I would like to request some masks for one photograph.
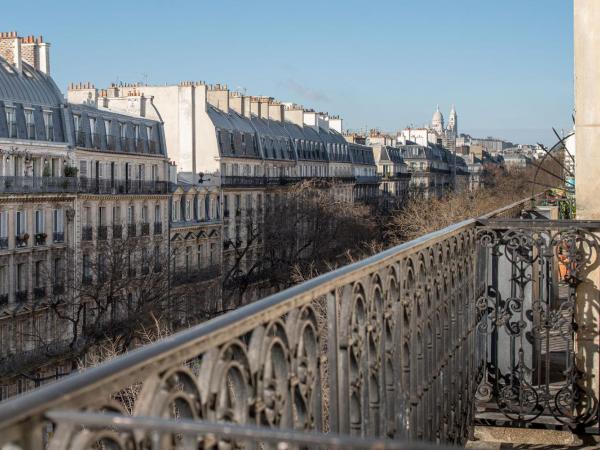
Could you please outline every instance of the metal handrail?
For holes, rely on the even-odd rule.
[[[0,430],[25,418],[41,414],[46,410],[60,404],[64,398],[69,398],[71,403],[77,404],[78,395],[85,394],[86,390],[99,388],[105,385],[106,394],[110,393],[119,379],[125,380],[144,366],[149,365],[166,368],[174,363],[173,359],[168,355],[177,350],[178,360],[184,361],[193,357],[207,347],[208,341],[213,346],[230,338],[232,334],[239,335],[251,330],[256,324],[255,315],[264,315],[268,312],[274,317],[283,314],[292,307],[328,293],[332,282],[347,283],[357,272],[369,273],[375,266],[389,262],[404,253],[413,252],[439,241],[450,235],[474,226],[476,219],[469,219],[383,251],[375,255],[329,272],[277,293],[175,334],[168,339],[161,340],[136,349],[97,366],[68,376],[43,388],[25,393],[2,403],[0,410]]]
[[[380,439],[369,437],[362,437],[333,433],[328,434],[287,429],[275,429],[251,425],[183,419],[177,420],[155,417],[126,417],[112,413],[95,413],[75,411],[50,411],[46,415],[49,419],[62,423],[86,427],[92,429],[107,428],[125,431],[143,430],[153,432],[175,433],[189,436],[201,436],[212,435],[246,442],[297,445],[302,448],[315,446],[319,448],[338,449],[371,450],[375,449],[388,450],[434,450],[457,449],[462,447],[445,445],[441,446],[427,443]]]

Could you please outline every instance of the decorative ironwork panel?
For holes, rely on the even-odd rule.
[[[486,283],[485,292],[477,301],[477,308],[482,317],[478,331],[485,344],[485,367],[478,390],[477,398],[481,408],[489,412],[480,416],[486,419],[498,419],[493,411],[501,412],[507,421],[522,424],[535,422],[539,424],[567,425],[573,428],[589,426],[597,417],[597,402],[589,379],[583,376],[586,355],[578,354],[575,343],[578,329],[577,294],[582,284],[590,282],[587,275],[598,266],[598,238],[589,229],[566,226],[562,223],[546,221],[543,225],[530,220],[512,222],[515,226],[507,226],[509,221],[489,224],[478,229],[477,240],[485,255],[486,262],[482,276]]]

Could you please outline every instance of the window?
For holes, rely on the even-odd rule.
[[[24,113],[25,115],[25,119],[28,139],[35,139],[36,137],[35,131],[35,127],[33,111],[28,109],[25,109]]]
[[[89,226],[93,225],[92,224],[92,220],[91,207],[87,206],[83,208],[83,219],[84,225]]]
[[[128,224],[135,224],[135,209],[134,205],[130,205],[128,208]]]
[[[9,283],[8,280],[8,271],[9,267],[6,265],[2,266],[0,266],[0,295],[4,295],[8,294]]]
[[[87,161],[84,160],[79,162],[79,175],[82,177],[87,177],[88,175],[88,166]]]
[[[63,270],[63,266],[62,259],[60,258],[55,258],[54,260],[53,271],[53,282],[55,286],[62,286],[62,276],[64,272]]]
[[[191,219],[191,213],[192,207],[191,202],[190,200],[186,200],[185,205],[185,217],[186,221],[190,221]]]
[[[15,223],[16,229],[16,233],[18,236],[22,236],[26,231],[26,212],[24,211],[17,211],[16,214],[16,219]]]
[[[186,247],[185,263],[185,267],[186,273],[189,273],[191,271],[192,249],[190,246]]]
[[[154,219],[155,223],[160,223],[162,222],[161,213],[161,209],[159,204],[155,205],[154,214]]]
[[[101,205],[98,209],[98,225],[101,226],[105,226],[106,224],[106,207],[102,206]]]
[[[148,211],[147,205],[143,205],[142,207],[141,216],[141,220],[143,223],[147,223],[148,221]]]
[[[112,216],[113,224],[120,224],[121,222],[121,211],[120,206],[113,206],[112,211]]]
[[[161,260],[160,249],[159,245],[155,245],[154,250],[154,270],[157,272],[161,270]]]
[[[42,280],[43,274],[43,261],[39,260],[35,262],[34,273],[34,286],[37,287],[41,287],[43,284]]]
[[[26,266],[25,262],[20,264],[17,264],[16,268],[15,279],[15,286],[17,292],[22,292],[27,290],[26,277]]]
[[[53,238],[54,242],[62,242],[64,239],[64,213],[62,208],[58,208],[53,210]]]
[[[8,211],[0,211],[0,239],[3,238],[7,238],[8,236]]]
[[[6,110],[8,129],[9,127],[9,137],[12,138],[16,138],[17,136],[16,121],[16,117],[14,108],[10,107],[7,107]]]
[[[82,270],[83,282],[88,284],[91,280],[91,270],[90,257],[88,254],[84,254],[82,260]]]
[[[40,234],[44,232],[44,214],[43,210],[36,210],[35,213],[35,232],[36,234]]]
[[[223,199],[224,215],[225,218],[229,217],[229,208],[228,199],[228,195],[224,195]]]
[[[181,203],[177,200],[173,200],[172,203],[172,220],[173,222],[177,222],[178,220],[178,213],[180,208],[179,204]]]
[[[79,132],[80,130],[80,116],[78,115],[73,115],[74,123],[74,128],[76,132]]]
[[[203,267],[204,263],[204,254],[203,256],[204,251],[204,247],[201,243],[197,248],[197,261],[198,269],[200,269]]]

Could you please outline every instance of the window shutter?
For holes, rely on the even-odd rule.
[[[83,177],[87,177],[88,173],[87,168],[87,161],[80,161],[80,176]]]

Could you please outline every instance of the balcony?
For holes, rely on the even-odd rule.
[[[117,431],[137,449],[152,441],[163,449],[179,439],[197,447],[199,438],[208,439],[218,447],[257,448],[285,443],[293,448],[413,448],[402,440],[420,440],[446,444],[464,444],[475,424],[598,431],[597,400],[589,369],[597,355],[597,347],[585,330],[597,330],[594,319],[576,315],[576,305],[585,299],[590,273],[600,265],[599,221],[534,220],[530,201],[513,205],[476,220],[466,220],[323,275],[102,364],[5,402],[0,410],[0,435],[12,444],[39,442],[35,450],[41,449],[46,436],[56,448],[75,448],[80,442],[95,442]],[[132,417],[114,406],[106,409],[101,402],[135,383],[141,386]],[[172,417],[161,412],[183,404],[188,415]],[[172,277],[175,284],[195,281],[194,273]],[[52,423],[57,427],[51,436],[43,425]]]
[[[121,194],[149,195],[154,194],[168,194],[168,183],[163,181],[143,180],[104,179],[89,178],[81,177],[78,182],[77,191],[82,193],[99,194],[108,194],[112,195]]]
[[[53,242],[56,243],[60,243],[64,242],[64,232],[60,231],[62,232],[53,232]]]
[[[53,295],[61,295],[65,293],[65,289],[64,285],[59,283],[55,283],[54,285],[53,283],[52,289]]]
[[[28,245],[29,235],[28,233],[23,233],[15,236],[15,244],[17,248],[22,248],[27,246]]]
[[[15,291],[15,301],[20,304],[21,304],[27,301],[28,299],[28,291],[26,290]]]
[[[7,249],[8,247],[8,237],[0,237],[0,250]]]
[[[46,295],[46,288],[44,287],[35,287],[33,291],[34,299],[38,300],[44,298]]]
[[[9,298],[8,293],[3,293],[5,294],[0,294],[0,307],[8,304]]]
[[[123,226],[119,224],[113,224],[112,227],[112,235],[113,239],[122,239],[123,235]]]
[[[141,223],[141,235],[144,236],[148,236],[150,233],[150,225],[148,222],[145,222]]]
[[[158,235],[162,234],[162,222],[155,222],[154,225],[154,235]]]
[[[14,176],[0,176],[0,193],[9,194],[48,193],[76,193],[78,189],[78,181],[76,177],[36,177]]]
[[[220,266],[214,265],[212,266],[206,267],[185,272],[185,271],[174,273],[172,277],[172,283],[174,286],[178,286],[191,283],[196,283],[210,280],[215,279],[220,275]]]
[[[128,237],[135,237],[137,234],[137,229],[136,224],[128,224],[127,229],[128,233]]]
[[[92,241],[93,237],[93,227],[90,225],[85,225],[83,226],[82,227],[82,232],[81,237],[82,241]]]
[[[42,246],[46,245],[47,235],[46,233],[36,233],[34,236],[34,242],[35,246]]]
[[[97,227],[97,239],[100,240],[107,240],[108,236],[108,227],[104,225],[101,225]]]

